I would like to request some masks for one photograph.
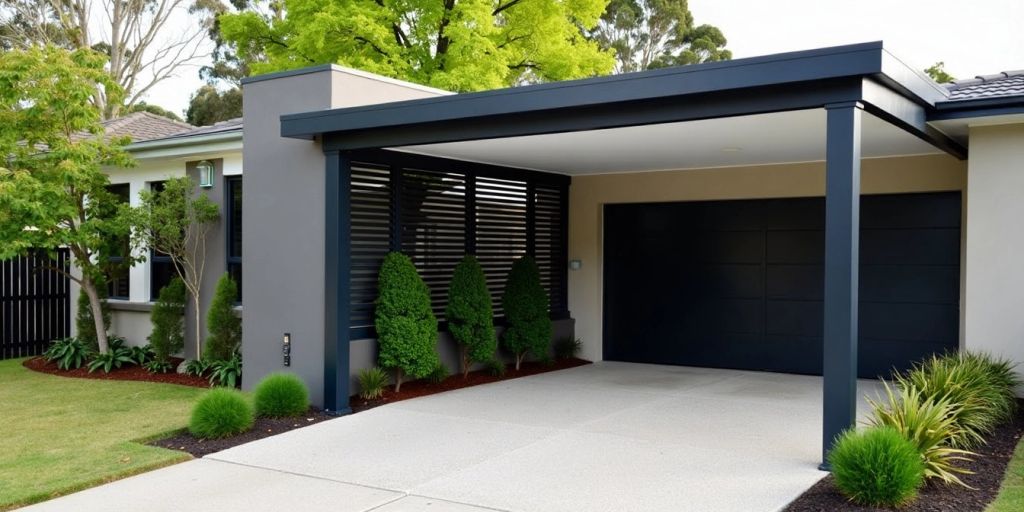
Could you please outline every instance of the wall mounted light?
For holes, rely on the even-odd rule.
[[[200,186],[202,188],[211,188],[213,184],[214,164],[205,160],[198,163],[196,167],[199,174]]]
[[[291,352],[291,340],[290,333],[284,333],[282,341],[283,343],[283,365],[286,367],[290,366]]]
[[[577,271],[581,269],[582,267],[582,261],[577,259],[573,260],[570,260],[569,265],[570,270]]]

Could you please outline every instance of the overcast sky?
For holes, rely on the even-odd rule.
[[[724,31],[735,58],[746,57],[844,44],[880,40],[897,56],[913,67],[923,69],[938,61],[944,61],[948,72],[959,78],[1024,68],[1024,0],[688,0],[697,24],[711,23]],[[155,88],[146,100],[177,112],[183,112],[187,107],[189,95],[202,84],[195,68],[185,68],[175,78],[167,80]]]

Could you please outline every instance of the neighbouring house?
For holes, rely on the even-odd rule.
[[[243,121],[132,144],[140,168],[110,173],[116,184],[128,182],[130,195],[172,173],[186,173],[204,159],[218,168],[210,195],[232,205],[232,180],[244,170],[246,195],[241,220],[226,215],[209,279],[237,264],[241,275],[246,389],[270,371],[291,370],[307,380],[315,404],[346,413],[356,371],[375,363],[372,310],[379,261],[390,249],[409,253],[432,290],[435,310],[442,316],[448,277],[463,253],[479,255],[494,298],[500,297],[505,273],[516,256],[534,254],[548,289],[557,336],[579,336],[587,359],[824,375],[825,440],[854,422],[856,379],[887,374],[931,353],[963,349],[987,351],[1024,363],[1024,274],[1018,263],[1024,235],[1024,72],[1010,72],[940,85],[900,61],[878,42],[458,95],[330,65],[246,78]],[[156,260],[131,270],[128,301],[119,305],[115,331],[127,322],[128,309],[144,309],[153,292]],[[439,349],[454,368],[454,348],[444,335]],[[290,367],[284,368],[284,337],[291,339]]]

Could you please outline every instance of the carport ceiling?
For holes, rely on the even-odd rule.
[[[826,110],[820,109],[805,110],[630,127],[390,148],[396,150],[470,161],[575,175],[756,165],[825,161]],[[942,154],[941,150],[906,132],[868,113],[863,113],[862,152],[864,158],[929,154]]]

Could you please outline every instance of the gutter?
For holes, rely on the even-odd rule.
[[[935,113],[929,116],[928,120],[933,121],[962,119],[1003,115],[1024,114],[1024,95],[1011,96],[952,101],[938,103],[935,107]]]
[[[130,144],[124,148],[131,153],[136,152],[174,148],[219,142],[241,141],[243,134],[241,129],[235,130],[201,135],[165,138],[139,142]]]

